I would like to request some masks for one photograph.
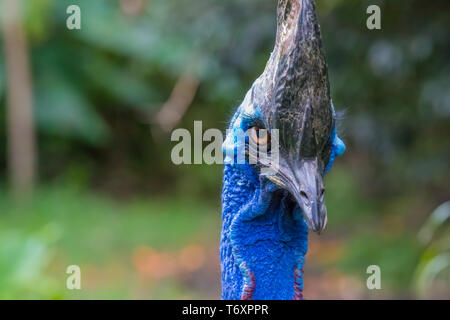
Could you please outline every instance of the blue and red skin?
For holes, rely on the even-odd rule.
[[[303,215],[299,207],[289,210],[284,207],[284,202],[281,193],[273,193],[279,187],[267,180],[261,181],[257,172],[250,164],[225,164],[222,197],[222,228],[220,253],[222,274],[222,299],[231,300],[268,299],[291,300],[303,300],[303,269],[308,242],[308,227],[303,219]],[[330,138],[332,142],[332,154],[329,162],[324,170],[324,174],[330,170],[336,156],[342,155],[346,147],[338,137],[334,127]]]
[[[256,173],[250,165],[225,165],[224,174],[224,183],[222,197],[222,213],[223,225],[221,238],[222,298],[227,300],[248,299],[273,299],[288,300],[302,297],[302,276],[303,258],[307,250],[308,229],[298,208],[293,214],[288,212],[283,206],[282,197],[275,197],[274,189],[279,188],[271,182],[267,182],[264,187],[268,189],[261,191],[259,179]],[[271,196],[273,199],[264,199]]]
[[[303,300],[304,296],[303,295],[303,278],[304,270],[303,268],[305,260],[304,256],[300,256],[299,258],[298,256],[297,264],[295,268],[294,275],[295,284],[294,291],[294,296],[293,300]]]

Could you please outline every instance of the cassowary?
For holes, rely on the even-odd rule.
[[[270,145],[270,134],[275,128],[279,134],[279,168],[275,174],[269,175],[261,173],[265,163],[257,162],[252,164],[248,161],[238,164],[232,161],[225,161],[222,200],[222,227],[220,252],[222,279],[222,299],[303,299],[303,267],[307,250],[308,228],[319,233],[327,224],[327,214],[324,199],[323,175],[330,169],[335,157],[344,153],[345,145],[337,136],[335,113],[330,97],[327,67],[322,49],[320,32],[313,0],[278,0],[277,30],[275,47],[263,73],[254,83],[232,118],[223,148],[225,153],[238,148],[233,132],[238,129],[251,133],[245,143],[251,139],[260,147]],[[268,135],[259,135],[262,129],[267,130]]]

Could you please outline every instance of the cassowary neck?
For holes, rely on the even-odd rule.
[[[226,165],[224,171],[224,183],[222,197],[222,215],[223,223],[221,239],[222,299],[302,299],[304,254],[306,254],[308,230],[299,208],[292,204],[282,192],[274,193],[270,199],[262,198],[259,182],[257,176],[249,166],[240,166]]]

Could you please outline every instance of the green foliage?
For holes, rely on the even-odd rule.
[[[52,74],[53,69],[49,66],[45,75],[39,80],[35,97],[35,101],[39,105],[35,113],[37,124],[42,130],[43,133],[61,136],[67,136],[80,139],[94,145],[103,144],[108,136],[108,130],[104,121],[95,111],[95,110],[76,87],[62,77],[62,73],[56,73]]]
[[[342,226],[346,228],[350,225],[364,224],[370,216],[374,215],[373,201],[364,195],[358,188],[355,179],[344,170],[338,163],[326,177],[325,183],[327,187],[326,198],[327,207],[332,208],[332,210],[328,216],[328,223],[331,228]]]
[[[414,287],[417,295],[424,299],[435,281],[440,275],[444,280],[448,282],[450,274],[450,229],[448,224],[450,216],[450,202],[446,202],[437,208],[430,216],[420,230],[418,237],[424,247],[424,249],[415,271]]]
[[[55,241],[55,231],[52,225],[44,225],[36,233],[27,234],[16,228],[4,230],[0,233],[0,240],[2,244],[0,251],[0,299],[26,299],[38,297],[49,299],[56,299],[61,297],[63,290],[57,286],[55,280],[46,274],[45,270],[53,257],[53,253],[50,247]]]
[[[342,259],[340,266],[344,271],[350,272],[358,275],[362,279],[367,279],[366,268],[371,265],[377,265],[381,268],[382,288],[390,291],[406,291],[412,280],[415,267],[419,259],[420,251],[416,243],[414,238],[407,234],[392,235],[388,234],[383,235],[365,232],[367,233],[354,235],[351,241],[347,244],[346,255]]]
[[[106,198],[59,186],[43,188],[29,204],[18,205],[3,195],[0,198],[0,240],[3,244],[0,249],[0,298],[17,299],[100,298],[134,298],[133,292],[139,285],[139,278],[132,265],[133,250],[142,246],[161,251],[179,250],[191,243],[204,243],[214,238],[220,231],[219,221],[209,207],[188,200],[169,201],[162,199],[141,200],[136,199],[127,203],[120,203]],[[177,298],[187,290],[178,282],[162,282],[161,284],[140,297]],[[66,267],[72,264],[79,265],[83,274],[82,287],[88,288],[79,292],[66,290]],[[106,273],[104,283],[96,285],[96,278],[92,279],[87,275],[94,267],[100,273]],[[112,269],[125,269],[124,279],[117,279],[107,272]]]

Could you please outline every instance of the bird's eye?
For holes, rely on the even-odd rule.
[[[257,127],[254,127],[250,128],[250,139],[251,139],[259,146],[264,146],[270,143],[270,136],[269,132],[265,129],[264,129]]]

